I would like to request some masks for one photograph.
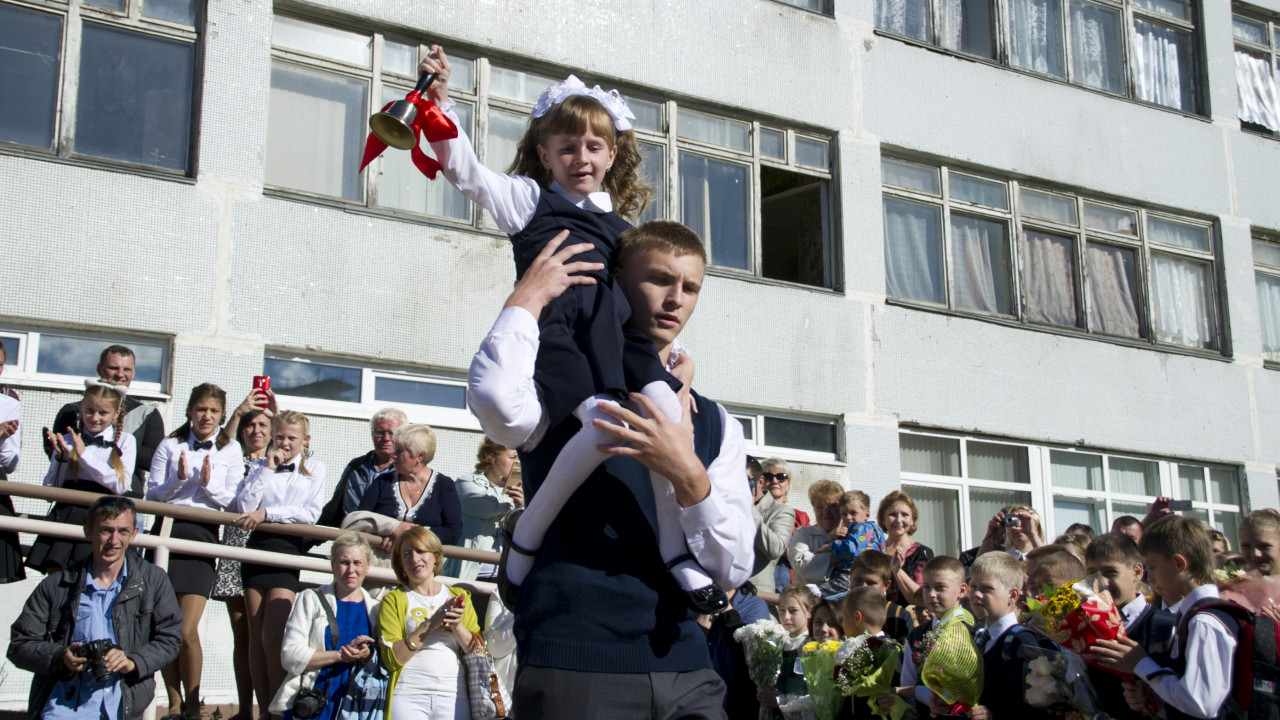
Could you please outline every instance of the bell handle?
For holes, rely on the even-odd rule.
[[[431,84],[435,81],[438,76],[438,73],[430,72],[421,73],[413,90],[413,93],[420,95],[424,94]]]

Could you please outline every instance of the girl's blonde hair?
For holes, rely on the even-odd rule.
[[[794,583],[786,586],[779,592],[779,602],[789,597],[793,598],[811,615],[821,599],[820,593],[817,589],[817,585],[810,585]]]
[[[111,386],[115,384],[105,380],[100,380],[98,384],[87,387],[84,394],[84,399],[94,398],[107,400],[116,410],[116,416],[113,425],[114,434],[109,459],[111,466],[116,473],[120,486],[127,488],[126,474],[119,447],[123,426],[124,412],[122,412],[123,397]],[[68,472],[71,479],[78,479],[80,472],[80,458],[72,444],[68,461]]]
[[[589,131],[606,139],[610,147],[617,149],[617,154],[603,181],[603,188],[612,197],[615,212],[624,218],[633,219],[639,216],[653,197],[652,187],[639,176],[639,169],[643,160],[633,131],[616,131],[613,119],[599,101],[588,96],[578,95],[570,97],[555,105],[543,117],[531,118],[528,128],[518,144],[516,157],[507,172],[532,178],[542,187],[548,187],[553,179],[550,171],[542,165],[538,150],[550,136],[560,134],[580,134]]]
[[[300,412],[292,410],[286,410],[278,413],[272,423],[273,434],[279,428],[284,425],[297,426],[304,438],[310,435],[309,418]],[[302,451],[299,455],[299,470],[303,475],[311,476],[305,465],[306,458],[309,451],[309,441],[304,440],[304,445]]]

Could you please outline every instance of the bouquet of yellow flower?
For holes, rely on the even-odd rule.
[[[835,655],[841,646],[840,641],[830,640],[823,642],[811,641],[802,647],[798,657],[806,683],[813,709],[820,720],[835,720],[843,698],[836,685],[836,666]]]
[[[936,638],[931,649],[925,657],[920,673],[921,681],[927,688],[952,707],[951,714],[960,714],[977,704],[983,688],[983,664],[981,655],[973,641],[971,631],[974,621],[973,616],[962,607],[956,607],[943,616],[937,629]]]
[[[1089,578],[1053,589],[1039,597],[1027,599],[1028,612],[1027,623],[1040,629],[1051,639],[1063,647],[1083,656],[1099,640],[1112,640],[1125,635],[1122,618],[1109,593],[1105,579],[1098,573]]]
[[[866,634],[846,640],[835,653],[836,668],[836,686],[845,697],[867,697],[870,709],[877,715],[888,720],[900,720],[911,707],[905,700],[893,693],[893,677],[903,653],[902,646],[890,639]],[[896,699],[893,708],[887,716],[873,698],[881,694],[887,694]]]

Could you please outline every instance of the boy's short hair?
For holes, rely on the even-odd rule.
[[[950,556],[936,556],[924,566],[922,573],[924,575],[944,573],[950,573],[954,574],[964,581],[965,577],[965,567],[958,559]]]
[[[846,618],[854,611],[862,613],[865,626],[869,629],[880,630],[884,627],[887,617],[887,601],[884,594],[879,590],[866,586],[850,589],[842,599],[842,612]]]
[[[850,568],[850,574],[862,571],[874,575],[883,580],[887,586],[892,578],[891,561],[885,552],[869,549],[858,554],[854,559]]]
[[[748,455],[746,459],[746,471],[749,477],[758,480],[763,472],[763,469],[758,459],[750,455]]]
[[[651,220],[621,232],[616,262],[617,267],[624,267],[632,256],[649,249],[656,249],[672,253],[677,256],[696,255],[706,264],[707,258],[705,246],[696,233],[681,223],[667,220]]]
[[[1035,549],[1039,551],[1049,548],[1047,552],[1037,554],[1033,552],[1028,554],[1028,559],[1034,559],[1035,563],[1034,574],[1049,584],[1058,587],[1079,581],[1086,576],[1086,569],[1080,559],[1063,547],[1050,545]]]
[[[1248,530],[1253,532],[1262,531],[1270,531],[1280,533],[1280,515],[1272,510],[1261,510],[1248,513],[1240,522],[1239,527],[1240,531]]]
[[[977,583],[980,577],[996,581],[1008,588],[1016,588],[1021,589],[1026,580],[1026,574],[1021,563],[1008,553],[1000,552],[991,552],[977,558],[971,567],[969,573],[970,583]]]
[[[1212,582],[1212,571],[1214,567],[1210,541],[1202,523],[1196,518],[1173,515],[1166,515],[1144,528],[1139,548],[1144,555],[1154,554],[1167,559],[1179,554],[1188,560],[1187,571],[1196,583],[1205,584]]]
[[[1142,563],[1142,556],[1138,546],[1129,536],[1117,532],[1100,534],[1085,549],[1086,563],[1101,563],[1114,562],[1129,566]]]
[[[850,490],[841,495],[839,503],[842,507],[848,504],[856,503],[866,510],[870,511],[870,498],[865,492],[858,490]]]

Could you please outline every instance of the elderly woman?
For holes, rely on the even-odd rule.
[[[918,529],[918,509],[911,497],[903,491],[894,491],[882,498],[877,511],[877,523],[886,531],[886,543],[885,552],[890,558],[891,579],[886,595],[887,599],[906,605],[918,605],[922,602],[918,595],[923,578],[923,568],[934,555],[934,551],[929,547],[914,541],[913,536]]]
[[[514,483],[508,488],[508,479],[518,475],[517,453],[485,437],[478,450],[474,473],[457,480],[457,492],[461,503],[462,521],[462,547],[488,551],[493,549],[502,518],[513,509],[524,507],[522,487]],[[474,581],[479,574],[481,566],[479,562],[448,560],[443,574],[456,577],[463,581]]]
[[[377,603],[362,586],[370,565],[372,552],[368,543],[356,533],[346,533],[334,541],[330,553],[334,582],[299,594],[286,624],[281,656],[288,676],[269,707],[272,714],[283,715],[292,709],[302,688],[313,689],[328,700],[321,713],[312,717],[321,720],[331,718],[343,697],[347,681],[356,664],[369,660],[376,649],[372,637],[377,620]],[[330,624],[330,617],[335,618],[338,635],[335,643]]]
[[[833,556],[829,549],[831,542],[847,533],[847,528],[841,523],[839,501],[845,490],[840,484],[830,480],[821,480],[810,486],[808,494],[816,519],[817,525],[796,528],[789,545],[788,557],[795,574],[794,582],[804,584],[820,584],[829,578]]]
[[[382,547],[383,551],[391,551],[392,545],[399,536],[415,526],[428,527],[443,544],[454,545],[461,539],[462,528],[461,506],[454,480],[434,470],[428,464],[434,459],[437,444],[434,432],[427,425],[409,424],[398,427],[393,436],[395,473],[382,476],[374,481],[363,497],[359,509],[391,517],[401,521],[389,537],[385,538]]]
[[[443,560],[441,541],[431,531],[421,527],[413,527],[400,535],[393,545],[391,556],[394,572],[403,585],[384,597],[379,615],[380,650],[384,664],[390,672],[387,716],[396,720],[450,720],[470,717],[465,675],[459,654],[473,651],[473,635],[479,631],[477,616],[466,590],[445,585],[437,579],[436,572]]]

